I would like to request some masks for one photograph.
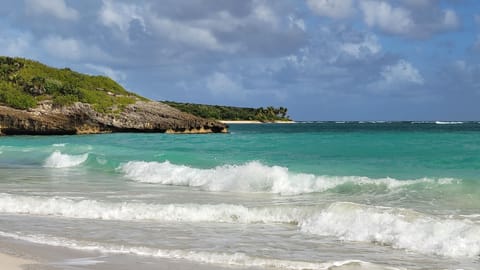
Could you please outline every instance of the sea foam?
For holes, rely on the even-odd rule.
[[[61,168],[74,167],[80,165],[85,162],[88,158],[89,154],[87,153],[79,155],[73,155],[63,154],[59,151],[55,151],[46,159],[43,166],[49,168]]]
[[[361,270],[365,269],[374,270],[400,270],[400,268],[389,267],[358,260],[351,260],[327,262],[312,262],[285,260],[252,256],[242,252],[231,253],[225,252],[215,252],[197,251],[177,249],[158,249],[149,247],[135,246],[130,246],[80,241],[64,238],[41,235],[26,235],[9,233],[0,231],[0,236],[34,243],[60,247],[72,248],[78,250],[99,251],[103,253],[120,254],[132,254],[147,257],[154,257],[166,259],[179,259],[199,263],[204,263],[218,265],[225,265],[250,268],[255,267],[274,269],[283,269],[296,270],[307,269],[330,270],[334,269],[339,270],[345,269],[346,270],[356,269]]]
[[[333,204],[325,210],[299,224],[302,231],[323,236],[335,236],[342,240],[378,243],[396,248],[405,249],[426,254],[432,254],[453,257],[474,257],[480,255],[480,224],[466,219],[442,219],[406,209],[379,207],[342,202]]]
[[[316,206],[289,206],[247,207],[242,205],[226,204],[162,204],[103,202],[92,200],[77,200],[55,197],[25,196],[0,193],[0,212],[12,214],[22,214],[54,216],[65,218],[75,218],[130,221],[179,222],[187,222],[194,223],[199,222],[244,224],[263,223],[268,224],[281,223],[297,226],[300,231],[306,233],[337,238],[344,241],[353,241],[373,243],[386,245],[399,249],[405,249],[424,254],[432,254],[453,257],[474,257],[480,255],[480,222],[463,218],[459,219],[429,215],[411,210],[399,208],[378,207],[346,202],[337,202],[326,207]]]
[[[395,189],[400,187],[422,183],[451,184],[460,181],[451,178],[433,179],[427,178],[412,180],[399,180],[392,178],[385,178],[373,179],[368,177],[354,176],[319,176],[311,174],[289,172],[288,168],[277,166],[267,166],[256,161],[247,163],[243,165],[226,165],[208,169],[200,169],[182,165],[176,165],[167,161],[162,163],[156,162],[132,161],[119,166],[121,170],[127,178],[135,181],[147,183],[155,183],[168,185],[196,187],[202,190],[211,191],[252,192],[263,192],[287,195],[295,195],[308,193],[323,192],[345,184],[362,185],[379,185],[384,186],[388,189]]]
[[[73,200],[68,198],[56,197],[27,196],[15,195],[0,193],[0,212],[6,213],[54,216],[69,218],[74,218],[129,221],[138,220],[148,220],[164,222],[208,222],[231,223],[291,223],[295,224],[306,216],[311,215],[314,209],[310,207],[276,207],[250,208],[240,205],[224,204],[151,204],[135,202],[129,203],[125,202],[121,203],[108,202],[104,202],[93,200]]]

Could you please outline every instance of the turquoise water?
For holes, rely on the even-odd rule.
[[[93,247],[108,254],[126,252],[143,256],[180,259],[209,264],[230,265],[241,268],[326,269],[336,263],[348,269],[372,269],[373,265],[382,269],[480,269],[480,124],[475,122],[465,123],[341,123],[327,122],[265,125],[232,125],[229,134],[189,135],[145,134],[117,134],[84,136],[0,137],[0,236],[14,238],[42,244],[79,248]]]

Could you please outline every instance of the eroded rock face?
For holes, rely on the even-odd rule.
[[[59,135],[82,134],[90,134],[120,132],[147,132],[170,133],[212,133],[227,132],[227,126],[221,123],[200,118],[180,111],[160,102],[146,102],[140,101],[127,107],[119,114],[112,113],[104,114],[96,112],[89,104],[79,103],[66,107],[55,107],[50,102],[45,102],[34,109],[27,111],[19,110],[4,106],[0,106],[0,134],[5,135]]]

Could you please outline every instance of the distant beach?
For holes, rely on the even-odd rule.
[[[272,123],[287,124],[291,124],[296,122],[294,121],[280,121],[268,122],[264,122],[252,120],[220,120],[219,122],[226,124],[255,124]]]

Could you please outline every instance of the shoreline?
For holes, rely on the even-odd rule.
[[[53,270],[76,269],[101,270],[129,270],[133,269],[144,270],[168,270],[172,269],[181,270],[231,270],[231,265],[226,265],[203,263],[196,262],[183,259],[168,259],[151,256],[143,256],[126,253],[111,253],[94,250],[85,250],[49,245],[34,243],[23,240],[9,238],[0,236],[0,270]],[[237,270],[257,269],[259,268],[238,267]]]

